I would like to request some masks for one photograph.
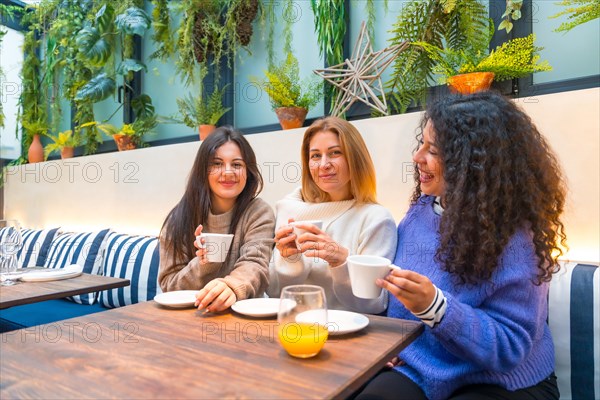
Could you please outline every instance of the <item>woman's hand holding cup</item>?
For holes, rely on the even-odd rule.
[[[295,255],[301,253],[301,252],[296,245],[296,235],[294,232],[294,227],[290,224],[294,222],[294,219],[289,219],[288,221],[288,225],[284,225],[279,228],[275,233],[275,239],[276,247],[279,251],[282,256],[287,258]]]
[[[205,246],[204,239],[205,238],[201,238],[194,241],[194,246],[197,248],[196,255],[199,259],[201,264],[205,264],[209,262],[206,256],[207,251]],[[203,225],[199,225],[196,229],[195,231],[195,235],[196,237],[201,235],[203,229]]]

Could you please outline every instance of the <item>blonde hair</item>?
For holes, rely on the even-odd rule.
[[[368,149],[359,131],[350,123],[340,118],[331,116],[316,120],[306,131],[304,135],[301,149],[302,169],[302,195],[304,200],[317,203],[331,201],[329,194],[320,189],[311,176],[309,164],[309,147],[311,139],[319,132],[332,132],[338,136],[342,152],[348,163],[350,179],[350,191],[354,199],[359,203],[376,203],[376,178],[375,169]]]

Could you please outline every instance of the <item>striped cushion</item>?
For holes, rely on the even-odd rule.
[[[22,229],[21,232],[23,240],[23,246],[18,252],[18,267],[24,267],[43,266],[51,243],[59,228],[53,228],[55,229],[38,230],[26,229]],[[9,229],[3,227],[0,231],[0,240]]]
[[[564,263],[560,272],[554,276],[550,286],[549,301],[549,323],[555,346],[556,361],[555,371],[557,376],[560,393],[563,400],[596,399],[600,398],[600,268],[596,265]]]
[[[75,233],[64,233],[55,237],[51,244],[44,266],[50,268],[63,268],[72,264],[83,266],[83,272],[94,275],[102,275],[102,263],[104,251],[106,244],[106,239],[109,229],[105,229],[97,232]],[[93,304],[97,299],[97,292],[74,296],[68,299],[81,304]]]
[[[112,232],[108,236],[106,252],[103,267],[104,275],[128,279],[132,282],[130,286],[103,291],[100,296],[100,302],[106,307],[112,308],[119,307],[153,299],[156,294],[161,293],[158,283],[159,255],[158,241],[156,237],[131,236]]]

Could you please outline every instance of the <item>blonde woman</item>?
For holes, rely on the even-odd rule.
[[[378,299],[361,299],[352,295],[346,261],[348,255],[361,254],[377,255],[389,258],[394,256],[396,245],[395,221],[387,209],[376,203],[376,179],[373,163],[365,143],[357,129],[347,121],[334,117],[328,117],[315,121],[305,132],[301,149],[302,167],[302,186],[278,202],[276,206],[276,246],[270,270],[269,295],[277,297],[284,286],[303,283],[315,284],[324,288],[329,308],[371,313],[379,313],[385,311],[388,295],[384,292]],[[290,223],[295,221],[304,232],[297,237]],[[314,224],[299,223],[308,220],[320,220],[324,223],[320,229]]]

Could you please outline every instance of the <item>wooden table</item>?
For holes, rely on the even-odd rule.
[[[61,280],[42,282],[21,282],[12,286],[0,286],[0,309],[4,309],[10,307],[66,297],[127,286],[131,283],[126,279],[87,274],[83,274],[77,277]]]
[[[309,359],[297,359],[289,356],[279,344],[276,333],[277,322],[273,319],[250,319],[234,313],[204,314],[194,309],[175,310],[166,309],[152,301],[36,327],[1,334],[0,398],[146,398],[212,398],[280,399],[285,398],[344,398],[357,390],[383,367],[387,361],[416,338],[423,329],[422,323],[371,316],[369,326],[357,333],[331,337],[317,356]]]

